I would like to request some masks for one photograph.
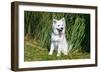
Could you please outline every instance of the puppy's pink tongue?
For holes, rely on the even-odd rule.
[[[59,33],[60,38],[62,33],[60,32],[59,32]]]

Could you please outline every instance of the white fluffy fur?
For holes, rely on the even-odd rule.
[[[68,54],[68,45],[65,35],[65,26],[66,28],[65,19],[63,18],[59,20],[53,19],[52,30],[53,28],[51,36],[51,45],[49,55],[52,55],[55,49],[57,52],[57,56],[60,56],[62,52],[65,56],[66,55]]]

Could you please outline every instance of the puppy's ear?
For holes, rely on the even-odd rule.
[[[64,17],[60,20],[63,22],[65,22],[65,18]]]
[[[64,26],[66,26],[65,22],[65,18],[63,17],[61,20]]]
[[[55,19],[53,19],[53,24],[56,24],[57,22],[57,20]]]

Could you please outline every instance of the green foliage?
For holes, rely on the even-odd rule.
[[[90,25],[85,23],[87,22],[85,21],[89,21],[89,19],[88,20],[85,20],[86,15],[88,18],[89,18],[89,15],[87,14],[78,14],[62,13],[58,13],[42,12],[31,12],[25,11],[25,37],[28,33],[28,36],[32,36],[32,39],[36,40],[41,46],[42,47],[46,47],[50,45],[49,42],[50,44],[50,37],[52,29],[52,19],[54,18],[59,20],[60,19],[63,17],[65,17],[66,23],[66,35],[67,39],[69,42],[69,44],[72,44],[73,49],[74,48],[83,48],[81,45],[84,40],[84,38],[86,38],[89,33],[85,33],[86,29],[85,31],[86,25]],[[88,29],[90,29],[89,26]],[[88,40],[90,39],[85,39]],[[88,44],[87,46],[89,46]]]
[[[72,33],[70,35],[69,41],[70,39],[70,43],[74,45],[71,47],[77,48],[81,48],[81,46],[80,46],[83,39],[84,39],[85,35],[85,29],[84,31],[85,27],[84,19],[83,18],[77,17],[75,20],[75,22],[73,26],[70,28],[72,28],[71,31],[68,32]],[[75,44],[73,44],[73,43],[74,43]]]
[[[66,37],[68,41],[68,44],[72,46],[72,50],[75,50],[73,51],[81,49],[83,53],[84,51],[86,52],[90,52],[90,15],[88,14],[83,14],[67,13],[63,13],[47,12],[39,12],[25,11],[24,14],[25,19],[24,20],[25,24],[24,29],[25,27],[24,32],[25,40],[32,41],[34,41],[39,44],[36,45],[42,48],[46,48],[47,50],[47,52],[50,47],[50,40],[52,29],[52,22],[53,18],[54,18],[59,20],[64,17],[66,21]]]

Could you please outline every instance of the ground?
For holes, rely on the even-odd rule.
[[[54,52],[54,54],[52,56],[48,55],[48,51],[49,52],[47,48],[42,48],[38,46],[38,43],[32,40],[25,40],[24,45],[25,45],[24,48],[24,61],[42,61],[47,60],[45,61],[50,60],[58,60],[71,59],[85,59],[90,58],[90,54],[87,52],[83,52],[78,50],[72,51],[70,51],[68,55],[62,55],[58,57],[56,56],[56,52]]]

